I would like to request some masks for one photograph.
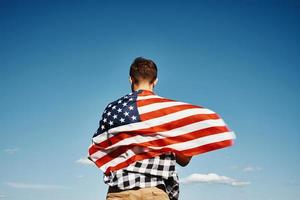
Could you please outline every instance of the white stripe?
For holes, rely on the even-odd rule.
[[[147,105],[139,107],[138,106],[138,110],[139,114],[142,114],[157,110],[159,109],[166,108],[179,105],[184,105],[189,103],[179,102],[161,102],[159,103],[154,103]]]
[[[185,142],[169,145],[162,147],[156,147],[150,146],[147,148],[156,149],[170,148],[181,151],[189,149],[202,146],[209,144],[223,141],[228,140],[235,139],[235,135],[234,132],[226,132],[222,133],[199,138]],[[104,165],[99,168],[105,172],[108,167],[113,167],[129,159],[136,154],[130,149],[116,158],[110,161]],[[96,158],[95,161],[97,160]]]
[[[97,158],[99,159],[106,155],[106,154],[111,152],[115,150],[117,147],[122,146],[129,145],[135,143],[142,143],[151,141],[159,139],[165,139],[163,138],[173,137],[181,135],[195,131],[200,130],[207,128],[219,126],[226,126],[225,122],[221,119],[216,119],[218,120],[208,120],[197,122],[184,126],[170,130],[169,131],[157,132],[154,134],[148,135],[150,134],[142,135],[136,135],[136,136],[124,139],[106,148],[105,151],[101,152],[97,152]]]
[[[124,132],[125,131],[132,131],[136,130],[149,128],[166,123],[183,118],[193,115],[200,114],[214,114],[214,112],[208,109],[204,108],[192,108],[190,109],[182,110],[177,112],[166,115],[148,120],[140,122],[128,124],[126,125],[116,127],[102,133],[92,139],[94,143],[100,143],[108,139],[113,136],[114,133]]]
[[[139,96],[138,95],[137,100],[142,100],[156,98],[164,98],[157,95],[149,95],[147,96]]]
[[[107,131],[104,132],[100,134],[95,137],[92,138],[92,142],[96,143],[97,144],[98,144],[108,139],[114,135],[108,135]]]

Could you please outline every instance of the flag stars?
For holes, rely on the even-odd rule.
[[[120,122],[123,123],[125,122],[125,119],[124,118],[120,118]]]
[[[105,109],[105,110],[102,116],[102,120],[100,125],[100,129],[102,132],[105,131],[109,130],[111,128],[116,127],[120,125],[123,125],[133,123],[138,121],[139,119],[139,114],[137,110],[137,106],[134,102],[136,98],[135,94],[131,92],[131,94],[124,95],[123,97],[118,99],[112,103],[109,103]]]
[[[132,120],[136,120],[136,116],[134,114],[131,118]]]

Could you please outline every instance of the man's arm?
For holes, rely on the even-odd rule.
[[[192,157],[193,156],[186,156],[182,154],[178,153],[176,153],[176,161],[180,166],[185,167],[190,161]]]
[[[108,107],[108,105],[107,105],[102,113],[101,118],[99,121],[99,124],[97,129],[94,133],[92,137],[92,144],[96,144],[93,139],[95,137],[103,133],[106,129],[107,126],[108,128],[107,123],[107,119],[105,119],[105,114]],[[90,156],[89,154],[87,157],[87,159],[88,159],[93,162],[94,162]]]

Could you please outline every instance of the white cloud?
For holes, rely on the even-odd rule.
[[[4,149],[3,151],[8,154],[15,154],[18,150],[19,152],[19,148],[6,148],[8,149]]]
[[[260,167],[256,167],[258,166],[254,167],[256,166],[247,166],[243,168],[242,171],[244,172],[248,172],[259,171],[263,169]]]
[[[12,182],[6,182],[5,184],[13,188],[24,189],[67,189],[70,187],[59,185],[42,184],[32,184],[28,183]]]
[[[249,185],[250,183],[251,182],[247,182],[239,181],[235,179],[225,176],[221,176],[213,173],[205,174],[200,174],[194,173],[187,177],[186,177],[179,181],[184,184],[201,183],[218,184],[222,184],[234,186],[240,186]]]
[[[94,163],[86,157],[82,158],[81,158],[76,161],[77,163],[85,165],[94,165]]]

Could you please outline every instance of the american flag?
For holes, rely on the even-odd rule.
[[[138,90],[124,96],[109,104],[105,109],[102,115],[102,118],[99,123],[99,127],[93,136],[92,143],[89,148],[89,158],[106,174],[112,171],[124,168],[137,161],[153,157],[168,152],[175,152],[188,156],[193,156],[232,145],[236,135],[229,128],[225,122],[216,113],[209,109],[199,106],[162,97],[149,90]]]

